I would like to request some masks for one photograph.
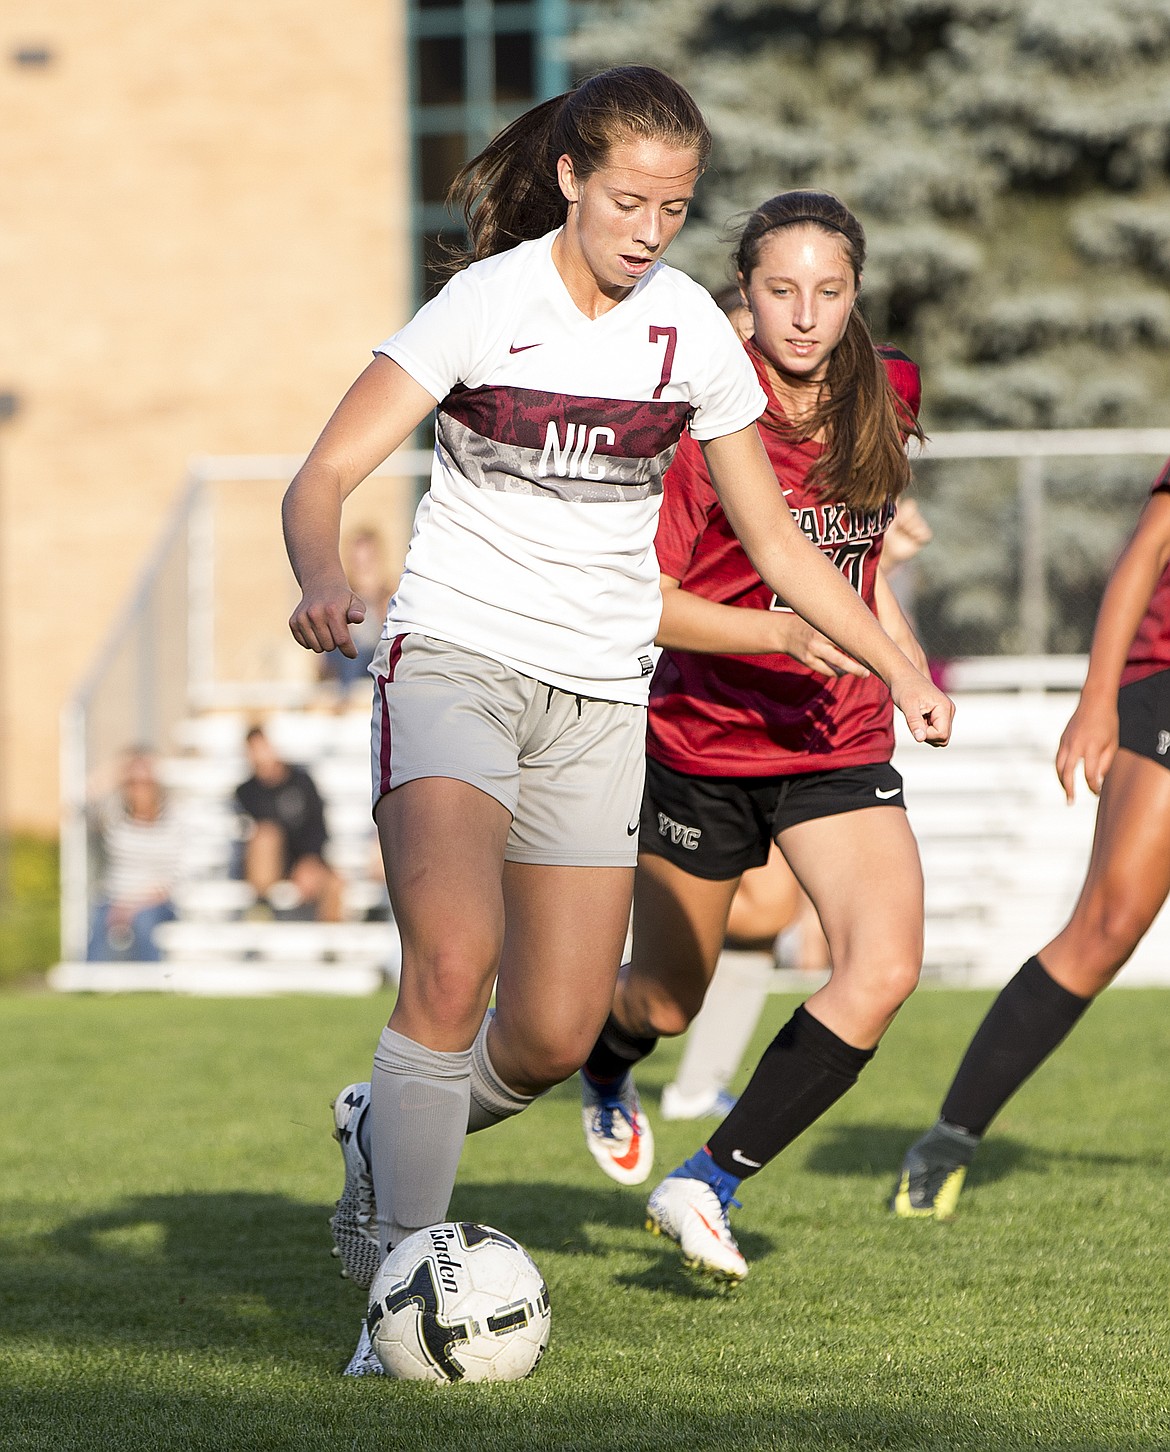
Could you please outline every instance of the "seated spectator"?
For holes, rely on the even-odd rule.
[[[255,726],[246,735],[246,750],[254,773],[236,789],[235,803],[252,824],[244,854],[244,875],[260,903],[279,909],[309,905],[317,921],[340,921],[342,901],[342,881],[322,856],[328,839],[322,799],[309,773],[304,768],[283,762],[260,727]],[[288,884],[292,890],[273,892],[278,884]]]
[[[154,759],[148,750],[132,747],[122,757],[119,787],[97,810],[96,825],[102,861],[99,895],[92,914],[87,957],[92,961],[157,961],[162,955],[153,938],[154,928],[177,917],[171,898],[180,867],[182,835],[156,774]]]

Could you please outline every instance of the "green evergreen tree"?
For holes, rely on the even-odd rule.
[[[675,245],[673,259],[712,288],[729,281],[727,221],[788,186],[815,185],[835,190],[860,214],[871,242],[862,300],[875,335],[899,343],[924,366],[926,428],[1052,428],[1164,423],[1170,385],[1170,0],[601,0],[574,41],[578,63],[590,67],[637,58],[663,67],[690,87],[713,126],[715,149],[694,217]],[[1020,646],[1012,599],[1017,567],[1014,474],[986,467],[922,473],[940,545],[923,563],[937,595],[936,649],[961,653]],[[1049,648],[1083,649],[1102,577],[1155,462],[1148,459],[1078,473],[1052,465],[1048,518],[1057,610]],[[985,518],[972,527],[971,480],[983,481]],[[951,535],[966,515],[965,540]],[[1086,507],[1077,479],[1095,496]]]

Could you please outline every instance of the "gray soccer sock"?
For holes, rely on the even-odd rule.
[[[775,974],[770,954],[736,950],[723,951],[699,1012],[689,1029],[683,1055],[673,1083],[680,1096],[693,1098],[725,1090],[739,1066],[762,1013]]]
[[[467,1130],[469,1134],[497,1124],[521,1112],[538,1096],[524,1096],[513,1091],[498,1075],[491,1061],[487,1046],[488,1029],[494,1016],[494,1010],[488,1010],[471,1050],[470,1104]]]
[[[424,1047],[387,1027],[382,1033],[375,1055],[371,1080],[371,1172],[374,1183],[379,1237],[382,1253],[419,1229],[445,1220],[467,1127],[471,1051],[441,1052]]]

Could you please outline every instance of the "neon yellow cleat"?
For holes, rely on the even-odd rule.
[[[939,1121],[906,1152],[898,1185],[891,1200],[890,1209],[900,1218],[930,1218],[946,1221],[954,1216],[969,1165],[981,1139],[960,1128]]]

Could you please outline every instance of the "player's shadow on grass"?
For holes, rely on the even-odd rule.
[[[273,1357],[318,1368],[351,1347],[366,1302],[363,1292],[340,1278],[338,1262],[330,1258],[329,1206],[300,1203],[279,1194],[236,1192],[133,1196],[111,1209],[69,1220],[37,1242],[15,1239],[0,1244],[0,1303],[5,1310],[0,1336],[74,1337],[89,1344],[148,1349],[158,1355],[213,1348],[244,1358]],[[463,1183],[458,1188],[451,1216],[485,1221],[513,1235],[539,1259],[542,1251],[608,1257],[625,1230],[641,1226],[641,1202],[627,1192],[550,1183],[516,1185]],[[643,1243],[648,1264],[657,1264],[660,1253],[647,1235]]]
[[[812,1173],[828,1176],[870,1175],[894,1184],[905,1152],[923,1132],[923,1125],[903,1126],[853,1124],[825,1127],[805,1157],[805,1167]],[[970,1171],[969,1184],[992,1183],[1020,1171],[1044,1173],[1054,1167],[1071,1164],[1116,1167],[1146,1162],[1135,1156],[1069,1151],[1050,1151],[1007,1136],[993,1136],[981,1147]]]
[[[330,1260],[326,1207],[295,1202],[282,1195],[240,1192],[134,1196],[111,1209],[70,1220],[30,1248],[20,1244],[0,1247],[0,1297],[6,1305],[6,1328],[124,1348],[146,1347],[161,1355],[217,1347],[248,1360],[256,1355],[320,1364],[324,1348],[351,1342],[364,1307],[361,1295],[341,1281],[336,1262]]]

